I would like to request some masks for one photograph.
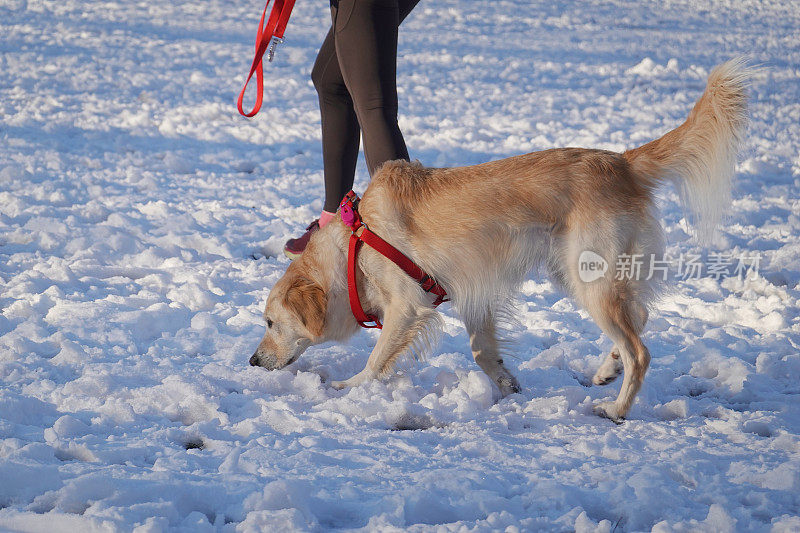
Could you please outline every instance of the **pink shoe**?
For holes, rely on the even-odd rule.
[[[307,227],[305,233],[298,238],[288,240],[284,247],[284,254],[288,257],[293,260],[299,257],[305,249],[310,239],[312,234],[320,229],[319,219],[316,219]]]

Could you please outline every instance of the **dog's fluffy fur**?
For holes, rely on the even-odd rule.
[[[653,192],[667,180],[675,183],[701,237],[708,236],[729,204],[731,182],[738,149],[746,124],[746,90],[750,72],[740,59],[720,65],[711,72],[706,89],[683,124],[655,141],[622,153],[580,148],[552,149],[470,167],[437,169],[400,161],[386,163],[378,171],[363,196],[359,211],[370,228],[409,256],[445,288],[468,329],[474,359],[505,395],[519,390],[519,385],[503,364],[498,345],[498,318],[515,313],[509,304],[520,283],[536,264],[545,264],[555,280],[587,310],[615,345],[593,379],[596,384],[610,383],[624,369],[624,380],[617,400],[596,405],[595,412],[617,421],[626,415],[642,383],[651,356],[640,337],[657,290],[656,279],[645,280],[649,258],[663,255],[662,229],[654,215]],[[291,363],[308,345],[349,337],[359,329],[351,313],[346,290],[346,259],[349,230],[338,219],[315,234],[301,257],[292,263],[270,293],[264,316],[270,326],[250,363],[272,369]],[[380,254],[364,245],[358,261],[358,287],[365,310],[382,318],[384,327],[363,371],[344,382],[333,382],[336,387],[353,386],[386,373],[400,355],[429,343],[438,329],[439,316],[418,284]],[[587,249],[601,256],[610,267],[601,278],[585,283],[579,276],[579,255]],[[614,275],[618,258],[642,253],[642,279]]]

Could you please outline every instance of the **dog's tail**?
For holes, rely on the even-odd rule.
[[[743,59],[734,59],[718,66],[710,73],[705,91],[696,103],[685,122],[659,139],[624,153],[635,174],[654,188],[664,181],[674,182],[700,239],[708,240],[730,203],[732,181],[737,155],[747,124],[747,91],[753,71]]]

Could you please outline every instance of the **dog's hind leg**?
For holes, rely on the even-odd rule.
[[[518,381],[506,368],[500,355],[495,322],[491,313],[487,313],[483,320],[470,321],[467,325],[473,355],[476,362],[497,386],[504,397],[510,394],[520,392],[520,387]]]
[[[424,345],[428,339],[424,337],[431,332],[431,325],[438,320],[438,314],[435,310],[420,306],[414,306],[408,303],[393,303],[387,307],[380,336],[368,359],[366,366],[360,373],[344,381],[335,381],[331,383],[332,387],[339,389],[356,386],[386,374],[392,367],[397,358],[406,353],[413,347],[417,349],[416,340]]]
[[[606,385],[612,382],[622,374],[624,366],[621,357],[619,348],[615,345],[597,370],[592,381],[596,385]],[[636,318],[635,325],[635,330],[639,333],[643,330],[648,317],[647,309],[643,306],[633,302],[630,306],[634,312],[632,318]]]
[[[614,381],[623,371],[623,363],[621,359],[619,348],[614,346],[594,375],[592,382],[596,385],[606,385]]]
[[[624,376],[619,395],[615,401],[601,403],[595,406],[594,413],[617,422],[621,421],[627,414],[641,386],[650,361],[650,355],[639,335],[644,324],[642,317],[643,307],[624,297],[625,289],[618,287],[614,289],[602,292],[603,297],[597,299],[589,309],[601,328],[616,343],[624,368]]]

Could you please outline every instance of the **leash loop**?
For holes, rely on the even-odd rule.
[[[284,41],[284,34],[295,0],[275,0],[267,18],[267,14],[270,4],[273,0],[267,0],[259,22],[256,36],[254,57],[244,85],[238,96],[237,109],[242,116],[253,117],[259,112],[263,101],[263,55],[268,52],[268,61],[273,62],[276,46]],[[255,104],[249,112],[245,112],[243,108],[243,101],[245,92],[254,74],[256,75],[257,91]]]

